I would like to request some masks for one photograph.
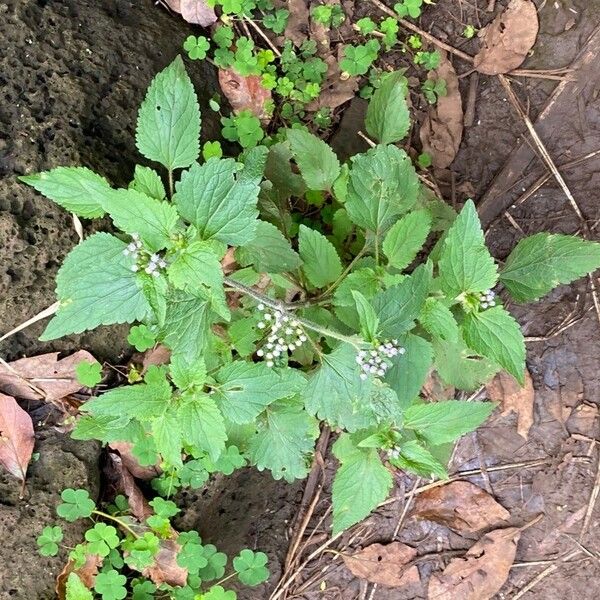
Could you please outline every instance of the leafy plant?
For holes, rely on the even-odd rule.
[[[427,79],[422,85],[422,90],[427,101],[431,104],[435,104],[439,98],[447,95],[446,81],[441,78],[439,79]]]
[[[139,113],[136,140],[142,155],[166,168],[166,188],[155,171],[138,172],[130,189],[116,191],[103,178],[86,169],[64,167],[22,179],[60,205],[86,219],[108,214],[119,234],[94,233],[71,251],[57,275],[58,310],[42,335],[47,340],[112,323],[139,323],[133,342],[162,343],[172,352],[169,365],[149,367],[142,382],[115,388],[85,403],[73,435],[79,439],[129,442],[143,464],[160,464],[164,473],[152,485],[165,497],[179,487],[202,485],[213,471],[228,474],[248,463],[290,482],[307,475],[320,422],[342,431],[333,448],[340,465],[333,483],[333,531],[339,532],[366,517],[390,492],[395,468],[443,478],[445,471],[438,449],[479,426],[494,410],[494,404],[462,401],[423,402],[419,394],[429,372],[435,370],[444,384],[474,391],[502,368],[524,382],[525,346],[520,327],[493,290],[500,282],[508,296],[519,302],[537,299],[556,285],[570,282],[600,266],[600,245],[572,236],[541,233],[522,239],[501,266],[490,256],[473,201],[467,201],[459,214],[425,192],[407,153],[394,144],[405,136],[410,126],[403,74],[395,73],[385,77],[369,105],[366,127],[376,146],[342,164],[328,145],[301,127],[292,128],[268,147],[250,147],[238,158],[200,158],[200,114],[192,86],[179,57],[153,80]],[[157,539],[167,535],[173,506],[155,501],[155,515],[143,537],[125,538],[129,564],[139,567],[153,559]],[[221,578],[224,565],[206,545],[202,551],[186,548],[180,560],[204,580]],[[98,514],[84,490],[66,490],[58,514],[70,520]],[[254,581],[264,566],[263,556],[244,554],[237,563],[242,580]],[[439,237],[428,258],[424,256],[425,242]],[[103,533],[94,543],[111,548]],[[228,254],[227,275],[220,262]],[[108,589],[119,589],[114,575]]]

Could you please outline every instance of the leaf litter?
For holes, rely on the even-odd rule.
[[[27,412],[21,408],[13,397],[0,393],[0,464],[10,473],[21,481],[25,481],[27,469],[33,453],[35,438],[32,420]]]
[[[95,577],[98,573],[98,571],[104,560],[103,558],[96,554],[87,554],[84,563],[81,567],[75,567],[75,559],[70,559],[66,564],[63,569],[57,577],[55,589],[58,600],[65,600],[66,596],[66,584],[70,574],[74,572],[88,589],[92,589],[95,581]]]
[[[249,110],[264,123],[268,123],[270,119],[266,109],[266,104],[272,97],[271,91],[263,87],[261,77],[256,75],[244,76],[237,74],[233,69],[219,69],[218,74],[219,83],[224,95],[228,100],[233,110],[236,114],[245,110]]]
[[[206,28],[217,21],[217,17],[214,8],[210,7],[205,0],[161,0],[162,3],[175,12],[179,13],[187,23],[196,24]]]

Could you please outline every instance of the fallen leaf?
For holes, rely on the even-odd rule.
[[[181,545],[173,539],[160,540],[160,549],[156,556],[154,565],[143,570],[142,574],[150,579],[157,585],[164,583],[174,586],[185,586],[188,574],[188,570],[179,566],[176,561],[177,555],[181,549]]]
[[[224,94],[229,101],[234,112],[238,113],[244,110],[249,110],[264,123],[269,121],[270,119],[265,109],[265,103],[272,98],[272,92],[263,87],[261,77],[256,75],[246,76],[242,76],[231,70],[223,69],[219,69],[218,73],[219,83]]]
[[[132,452],[133,444],[126,442],[111,442],[109,445],[110,448],[118,452],[121,458],[124,467],[135,478],[147,481],[159,476],[161,472],[160,466],[158,464],[151,466],[141,466]]]
[[[442,573],[434,573],[430,579],[428,589],[428,599],[433,600],[487,600],[493,597],[500,589],[508,577],[510,569],[515,557],[520,532],[519,528],[508,528],[493,531],[487,534],[473,546],[469,550],[464,557],[452,559]]]
[[[104,559],[98,555],[94,554],[88,554],[82,567],[75,568],[75,561],[71,559],[67,563],[59,575],[57,576],[55,589],[58,600],[65,600],[66,596],[66,585],[68,577],[72,572],[76,573],[82,582],[88,589],[92,589],[99,568],[102,564]]]
[[[160,2],[175,12],[181,14],[181,0],[160,0]]]
[[[178,0],[180,7],[180,11],[182,16],[187,22],[205,27],[209,26],[217,21],[217,17],[214,8],[210,7],[205,0]]]
[[[407,568],[401,568],[415,558],[417,553],[415,549],[400,542],[395,542],[384,545],[380,544],[372,544],[351,556],[343,556],[344,563],[354,576],[374,583],[391,587],[397,587],[415,584],[420,582],[419,572],[415,564]]]
[[[492,526],[496,526],[510,517],[510,513],[503,507],[488,493],[474,484],[463,481],[456,481],[425,491],[417,496],[411,515],[419,518],[437,522],[457,531],[473,533]]]
[[[309,10],[306,0],[287,0],[287,7],[289,12],[289,16],[284,34],[285,39],[290,39],[298,48],[308,37]]]
[[[435,168],[442,169],[448,167],[453,161],[461,143],[463,131],[463,111],[457,75],[452,64],[448,59],[446,54],[442,53],[439,67],[435,70],[429,72],[429,79],[442,79],[446,81],[447,95],[438,98],[437,103],[430,107],[428,114],[423,123],[420,130],[420,137],[424,151],[431,155],[432,163]]]
[[[431,370],[422,388],[422,393],[425,398],[433,402],[442,401],[454,398],[455,392],[456,391],[454,387],[450,385],[444,385],[436,370]]]
[[[593,438],[597,436],[598,428],[598,424],[599,410],[597,405],[591,405],[586,403],[582,403],[573,410],[566,423],[567,429],[570,434],[578,434]]]
[[[534,391],[532,379],[527,369],[525,372],[525,382],[523,387],[509,374],[503,371],[497,374],[486,386],[487,395],[491,400],[501,402],[502,406],[502,417],[514,411],[517,416],[517,431],[524,439],[528,439],[528,433],[533,423],[534,399]]]
[[[144,352],[140,360],[142,367],[142,375],[144,375],[150,366],[158,366],[170,363],[171,354],[171,350],[160,343],[153,348]]]
[[[493,75],[510,72],[521,65],[535,42],[539,28],[539,22],[536,7],[532,0],[511,0],[504,12],[500,14],[486,27],[479,33],[483,44],[481,49],[474,58],[474,68],[484,74]]]
[[[108,477],[112,481],[114,486],[118,493],[123,493],[127,498],[132,515],[141,522],[143,522],[154,513],[152,509],[142,492],[137,485],[132,475],[125,466],[121,456],[114,453],[108,453],[108,463],[105,470]]]
[[[83,386],[78,382],[75,372],[76,365],[83,361],[95,362],[95,358],[87,351],[81,350],[58,361],[58,352],[49,353],[33,357],[23,358],[8,364],[12,370],[8,370],[5,366],[0,365],[0,390],[9,395],[29,400],[38,400],[45,398],[29,386],[27,381],[44,393],[46,399],[57,400],[79,391]]]
[[[314,111],[327,107],[333,110],[338,107],[353,99],[358,88],[358,78],[354,77],[342,78],[341,72],[338,61],[332,56],[328,56],[325,60],[328,66],[328,70],[325,77],[325,81],[323,82],[321,92],[318,97],[307,106],[307,110]]]
[[[0,393],[0,464],[10,473],[24,482],[28,465],[32,455],[35,440],[33,426],[30,416],[19,406],[14,398]]]

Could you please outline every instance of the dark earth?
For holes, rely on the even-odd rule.
[[[54,276],[61,260],[78,240],[69,215],[16,181],[18,175],[70,164],[88,165],[118,185],[126,185],[138,160],[133,139],[136,109],[152,76],[171,61],[191,27],[147,0],[0,0],[0,90],[0,295],[1,335],[53,303]],[[542,514],[543,518],[521,533],[515,566],[496,599],[512,598],[553,563],[556,567],[520,597],[537,600],[591,600],[600,597],[600,501],[586,521],[589,498],[597,478],[600,388],[600,330],[588,280],[561,287],[536,305],[510,307],[528,337],[528,366],[536,389],[534,423],[526,440],[517,433],[515,415],[495,416],[480,430],[464,438],[456,450],[449,470],[482,469],[484,473],[467,479],[489,491],[512,514],[510,523],[520,527]],[[546,167],[536,158],[518,166],[517,180],[508,180],[504,166],[530,137],[496,77],[481,76],[477,85],[474,123],[465,129],[459,153],[449,169],[433,174],[450,203],[460,203],[469,195],[489,210],[487,238],[495,256],[502,260],[522,235],[544,230],[574,233],[582,226],[554,179],[514,208],[510,208]],[[38,427],[36,450],[41,457],[30,466],[26,497],[20,501],[16,485],[7,478],[0,479],[0,600],[54,599],[54,579],[64,563],[64,554],[53,560],[38,557],[34,540],[44,526],[53,522],[58,495],[65,486],[85,486],[93,496],[100,492],[99,447],[75,441],[49,427]],[[266,600],[280,576],[305,482],[286,485],[254,471],[246,470],[179,498],[184,509],[177,526],[198,529],[203,537],[233,555],[244,545],[268,552],[272,577],[268,585],[239,595],[246,600]],[[475,542],[437,524],[408,517],[395,539],[417,548],[419,555],[437,555],[418,564],[424,586],[408,591],[367,585],[347,572],[337,554],[391,539],[403,507],[403,495],[414,483],[403,477],[398,482],[398,499],[331,545],[337,553],[323,553],[309,563],[291,587],[289,597],[311,600],[402,600],[425,598],[428,575],[448,562],[451,551],[468,549]],[[538,1],[541,30],[525,69],[553,69],[569,66],[600,24],[600,1]],[[574,101],[557,107],[540,135],[558,166],[600,148],[600,83],[592,76]],[[460,37],[466,23],[486,25],[508,2],[481,0],[441,0],[427,8],[419,24],[434,36],[473,55],[479,42]],[[8,360],[51,350],[72,351],[83,347],[102,360],[118,363],[126,353],[125,331],[105,329],[47,345],[36,341],[43,325],[38,323],[0,345],[1,356]],[[600,239],[599,157],[561,171],[583,214],[592,238]],[[512,85],[534,123],[558,82],[554,80],[514,77]],[[360,109],[355,103],[335,135],[340,154],[359,143]],[[318,522],[330,506],[330,476],[308,528],[318,542],[307,549],[306,556],[329,537],[328,519]],[[202,62],[187,64],[204,106],[217,87],[215,76]],[[453,58],[465,104],[471,78],[469,65]],[[218,137],[217,124],[203,105],[203,135],[208,139]],[[353,3],[360,12],[381,16],[367,0]],[[485,471],[495,465],[517,465],[536,461],[538,466],[514,466],[504,471]],[[66,543],[74,544],[82,530],[70,527]],[[488,196],[491,186],[503,192],[496,199]],[[565,562],[560,560],[577,549],[581,552]],[[328,457],[326,473],[330,475],[334,461]]]

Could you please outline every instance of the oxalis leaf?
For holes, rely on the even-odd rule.
[[[159,162],[170,170],[188,167],[199,157],[200,112],[196,95],[181,58],[177,56],[171,64],[154,78],[139,111],[137,123],[136,142],[138,149],[146,158]]]
[[[476,351],[492,359],[514,376],[520,384],[524,385],[525,361],[525,342],[519,325],[513,317],[500,305],[486,310],[469,314],[465,319],[463,326],[464,337],[467,344]]]
[[[56,280],[60,308],[39,339],[46,341],[72,333],[77,333],[103,325],[117,323],[129,323],[143,320],[150,308],[148,303],[142,292],[138,276],[131,270],[132,260],[122,254],[127,245],[112,235],[104,233],[96,233],[85,240],[70,252],[59,271]]]
[[[334,477],[332,492],[333,510],[333,534],[335,535],[359,522],[387,498],[393,483],[392,475],[383,465],[376,448],[357,448],[349,434],[342,434],[335,443],[332,451],[341,464]]]

